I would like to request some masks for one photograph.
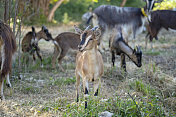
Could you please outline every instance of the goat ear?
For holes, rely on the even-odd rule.
[[[99,40],[100,36],[101,36],[101,32],[100,28],[98,28],[94,31],[95,39],[98,40]]]
[[[35,29],[32,25],[32,32],[35,32]]]
[[[44,31],[44,26],[42,26],[42,30]]]
[[[75,25],[74,26],[75,32],[79,34],[80,35],[84,32]]]
[[[42,28],[43,31],[47,29],[47,27],[43,25]]]
[[[32,25],[32,34],[35,38],[36,32],[35,34],[35,29]]]

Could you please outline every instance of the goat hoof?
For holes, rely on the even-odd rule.
[[[7,83],[6,86],[10,88],[12,87],[12,85]]]
[[[3,100],[1,101],[5,100],[5,97],[4,96],[0,96],[0,100]]]

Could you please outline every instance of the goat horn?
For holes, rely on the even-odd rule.
[[[88,26],[87,27],[84,31],[87,31],[90,27],[90,25]]]
[[[90,30],[94,31],[100,27],[97,26],[93,28]]]
[[[43,29],[47,29],[47,27],[43,25],[42,27]]]

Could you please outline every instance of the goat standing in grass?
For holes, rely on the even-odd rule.
[[[78,46],[80,42],[80,35],[75,33],[69,32],[65,32],[60,34],[54,39],[54,42],[55,46],[53,55],[52,60],[52,67],[55,68],[55,64],[57,57],[58,59],[58,64],[61,70],[64,71],[64,70],[61,64],[62,60],[68,52],[70,50],[78,50]]]
[[[47,41],[52,40],[53,40],[52,36],[51,35],[48,31],[48,29],[44,26],[42,26],[42,29],[37,33],[36,34],[35,29],[36,28],[32,27],[32,32],[28,32],[25,36],[22,41],[22,49],[23,53],[28,53],[32,55],[33,55],[33,59],[34,61],[36,60],[35,53],[36,53],[41,62],[41,66],[43,67],[43,63],[42,63],[43,61],[42,56],[40,54],[40,49],[38,45],[38,41],[43,38],[44,39]],[[23,58],[25,61],[25,63],[28,63],[29,59],[29,56],[24,56],[23,54]]]
[[[1,93],[0,95],[0,99],[3,100],[5,99],[3,92],[3,87],[5,78],[7,75],[7,84],[10,88],[11,86],[9,78],[9,73],[11,72],[12,66],[12,58],[16,50],[16,44],[15,37],[9,26],[5,24],[1,21],[0,22],[0,46],[1,50],[0,55],[1,59],[0,57],[1,64],[0,79],[0,89]]]
[[[80,77],[82,77],[83,87],[84,89],[85,99],[88,95],[88,82],[90,81],[94,81],[94,96],[98,96],[98,91],[102,76],[104,71],[103,60],[101,55],[97,48],[97,44],[101,33],[100,29],[96,27],[91,29],[89,29],[89,26],[83,31],[78,28],[75,25],[75,30],[80,36],[81,41],[78,47],[80,52],[77,54],[76,61],[76,68],[75,72],[76,76],[76,84],[77,90],[76,89],[77,101],[78,103],[79,99],[79,91],[80,81]],[[85,101],[85,108],[87,108],[87,101]]]
[[[115,54],[120,55],[121,57],[121,68],[125,70],[123,71],[126,71],[126,66],[125,55],[126,55],[134,62],[137,67],[141,67],[142,65],[142,52],[140,48],[140,47],[137,46],[136,49],[133,49],[125,42],[123,37],[122,34],[121,28],[120,28],[116,30],[113,31],[115,31],[113,36],[110,39],[109,44],[112,55],[112,62],[114,67],[115,59]]]

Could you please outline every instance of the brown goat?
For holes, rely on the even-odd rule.
[[[162,28],[166,29],[167,30],[175,31],[176,29],[176,21],[175,23],[176,15],[176,11],[168,10],[156,10],[158,11],[153,11],[151,14],[151,21],[150,21],[148,26],[147,27],[148,34],[146,36],[146,43],[145,47],[146,45],[145,49],[147,46],[147,41],[148,41],[147,37],[149,37],[150,41],[152,41],[154,37],[157,41],[158,39],[158,34]]]
[[[78,50],[78,46],[80,42],[80,35],[79,35],[75,33],[69,32],[65,32],[60,34],[54,39],[55,46],[52,60],[52,67],[55,68],[55,64],[57,57],[58,59],[58,64],[61,70],[64,71],[63,67],[61,65],[62,60],[65,56],[69,50]]]
[[[36,28],[32,27],[32,32],[28,32],[25,36],[22,41],[22,49],[23,53],[28,53],[32,55],[33,55],[33,59],[34,61],[36,60],[35,53],[36,53],[41,62],[42,67],[43,66],[42,62],[43,62],[42,56],[40,54],[40,49],[38,45],[38,41],[43,38],[44,39],[47,41],[52,40],[53,40],[52,36],[51,35],[48,31],[48,29],[44,26],[42,26],[42,29],[37,33],[36,34],[35,29]],[[29,58],[28,56],[24,56],[23,54],[23,60],[25,60],[25,63],[28,63]]]
[[[11,72],[12,66],[12,58],[15,52],[17,47],[16,48],[16,43],[14,34],[11,30],[9,26],[5,24],[1,21],[0,22],[0,46],[1,50],[0,54],[1,64],[0,81],[0,90],[1,92],[0,99],[4,100],[5,98],[3,92],[3,87],[5,78],[7,75],[7,81],[10,87],[11,85],[9,79],[9,73]]]
[[[98,96],[98,91],[101,80],[102,74],[103,76],[104,68],[103,61],[101,53],[99,52],[97,47],[98,41],[100,37],[101,33],[100,29],[96,27],[91,29],[88,27],[83,31],[78,28],[75,25],[75,31],[80,34],[80,37],[81,41],[79,45],[79,52],[76,57],[76,68],[75,72],[76,76],[76,87],[77,103],[79,100],[79,91],[80,81],[80,77],[82,78],[84,93],[85,94],[84,97],[87,98],[88,92],[88,82],[90,81],[94,81],[94,96]],[[85,101],[85,108],[87,108],[87,101]],[[87,100],[86,98],[85,100]]]

